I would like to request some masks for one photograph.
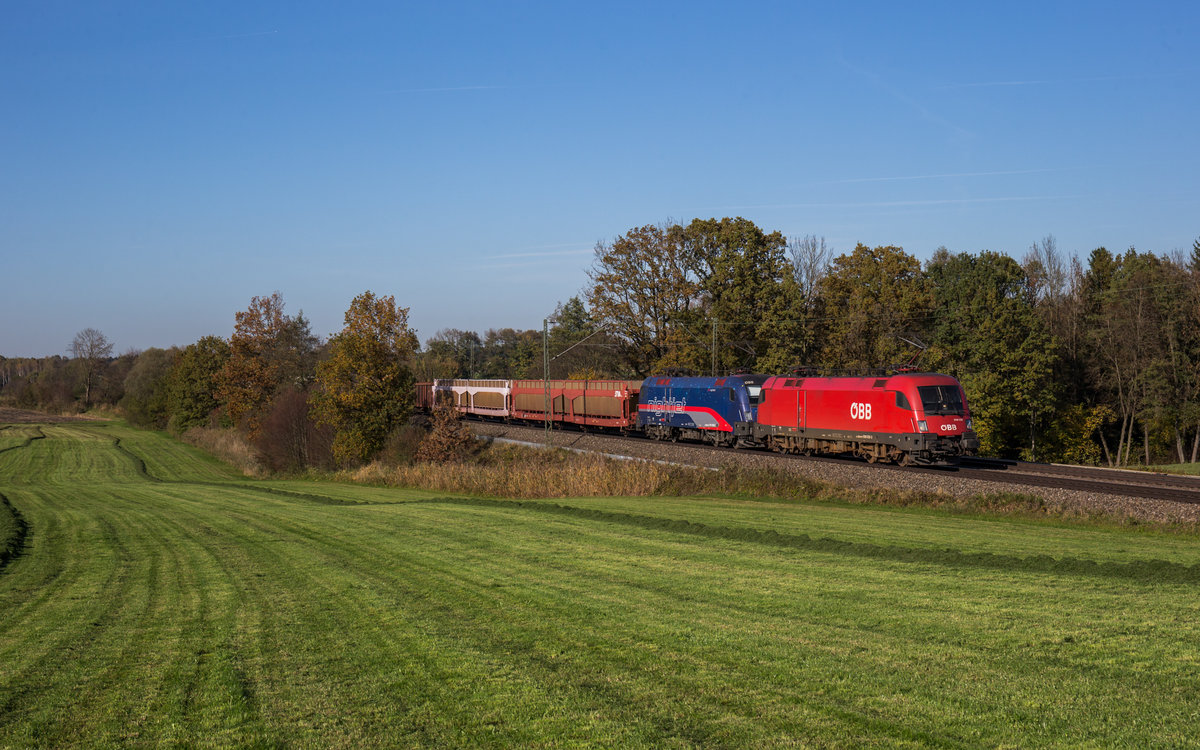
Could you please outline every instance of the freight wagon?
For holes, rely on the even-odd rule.
[[[435,403],[446,401],[454,404],[460,412],[485,417],[504,419],[509,416],[511,405],[511,391],[510,380],[487,380],[455,379],[453,380],[435,380],[433,384],[433,395]],[[418,384],[418,395],[422,384]]]
[[[558,422],[627,432],[637,426],[637,407],[641,383],[637,381],[617,380],[513,380],[512,385],[512,403],[511,418],[521,420]]]

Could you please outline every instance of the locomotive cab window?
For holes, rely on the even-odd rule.
[[[897,391],[895,394],[897,407],[904,410],[912,410],[910,403],[906,396],[903,392]]]
[[[964,404],[958,387],[953,385],[930,385],[928,386],[918,386],[918,392],[920,396],[923,409],[926,415],[964,415]]]

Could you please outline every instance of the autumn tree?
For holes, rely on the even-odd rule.
[[[1173,446],[1178,463],[1188,461],[1185,445],[1187,432],[1200,421],[1200,352],[1200,287],[1181,258],[1164,257],[1158,265],[1156,282],[1150,291],[1159,321],[1160,359],[1148,385],[1154,395],[1154,405],[1150,413],[1158,431]],[[1197,431],[1197,439],[1192,442],[1194,456],[1200,436]]]
[[[1185,300],[1192,313],[1190,324],[1191,328],[1188,345],[1185,350],[1189,361],[1188,374],[1194,389],[1194,401],[1200,401],[1200,237],[1193,242],[1192,251],[1185,265],[1188,276]],[[1192,423],[1195,427],[1190,453],[1190,463],[1196,463],[1200,458],[1200,406],[1193,405],[1192,411]]]
[[[269,297],[253,297],[247,310],[235,313],[235,328],[230,340],[230,355],[219,380],[218,398],[225,407],[231,420],[243,428],[251,439],[257,436],[263,416],[277,390],[284,385],[303,387],[311,381],[317,354],[318,340],[310,331],[308,322],[301,313],[294,317],[284,314],[284,300],[276,291]]]
[[[898,247],[884,246],[871,248],[859,243],[852,253],[838,256],[818,285],[827,310],[822,329],[824,346],[821,363],[828,367],[839,368],[883,367],[900,362],[911,356],[912,347],[901,338],[904,334],[922,330],[929,318],[931,303],[929,290],[917,259]]]
[[[983,453],[992,455],[1015,454],[1026,446],[1028,458],[1036,457],[1036,433],[1046,425],[1055,405],[1054,368],[1055,344],[1034,308],[1035,291],[1021,266],[1007,255],[986,251],[977,255],[937,253],[926,271],[937,314],[930,318],[928,329],[929,345],[923,365],[958,378],[967,392]]]
[[[396,306],[393,296],[377,297],[369,290],[355,298],[345,315],[345,327],[330,339],[327,358],[318,365],[315,389],[310,399],[318,423],[332,426],[335,430],[333,453],[336,461],[344,465],[367,460],[382,448],[390,432],[404,422],[411,410],[413,378],[408,364],[418,347],[416,335],[408,326],[408,309]]]
[[[1135,430],[1146,404],[1147,374],[1159,352],[1158,320],[1150,298],[1156,258],[1131,250],[1122,256],[1114,256],[1101,247],[1090,255],[1088,275],[1093,292],[1088,333],[1091,373],[1104,396],[1118,414],[1118,432],[1115,456],[1109,462],[1119,466],[1129,463]],[[1148,443],[1147,426],[1143,418],[1141,425],[1144,439]]]
[[[84,390],[84,407],[91,406],[93,388],[104,364],[111,356],[113,351],[113,345],[100,330],[92,328],[87,328],[76,334],[70,347],[70,351],[81,372]]]
[[[716,343],[715,360],[706,370],[713,368],[719,373],[739,369],[779,368],[798,364],[806,343],[802,289],[796,281],[794,269],[785,254],[786,240],[778,231],[767,233],[746,218],[695,219],[683,229],[684,251],[692,272],[698,281],[706,322],[714,327]]]
[[[608,244],[597,244],[590,274],[591,286],[587,291],[587,303],[597,323],[607,328],[620,340],[622,356],[630,370],[641,375],[668,367],[701,368],[708,364],[704,317],[700,302],[700,285],[694,270],[694,260],[686,253],[681,227],[664,224],[635,228]]]

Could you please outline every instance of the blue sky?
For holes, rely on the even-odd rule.
[[[1200,234],[1200,8],[1196,3],[592,3],[6,2],[0,32],[0,356],[63,354],[77,330],[98,327],[122,350],[185,345],[207,334],[227,335],[252,296],[281,292],[290,312],[303,311],[321,337],[338,331],[351,298],[365,290],[396,295],[423,341],[442,328],[540,327],[542,318],[585,286],[593,246],[643,224],[740,215],[793,238],[815,233],[841,253],[860,243],[900,245],[923,260],[940,245],[955,251],[997,250],[1020,258],[1033,242],[1053,233],[1061,251],[1085,255],[1098,245],[1164,252],[1188,248]]]

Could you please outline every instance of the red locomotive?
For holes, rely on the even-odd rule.
[[[768,448],[781,452],[804,453],[854,454],[871,462],[890,461],[905,465],[912,463],[954,463],[959,456],[977,451],[980,442],[974,433],[965,395],[956,379],[945,375],[905,373],[882,377],[827,377],[779,376],[768,379],[762,386],[754,437]]]

